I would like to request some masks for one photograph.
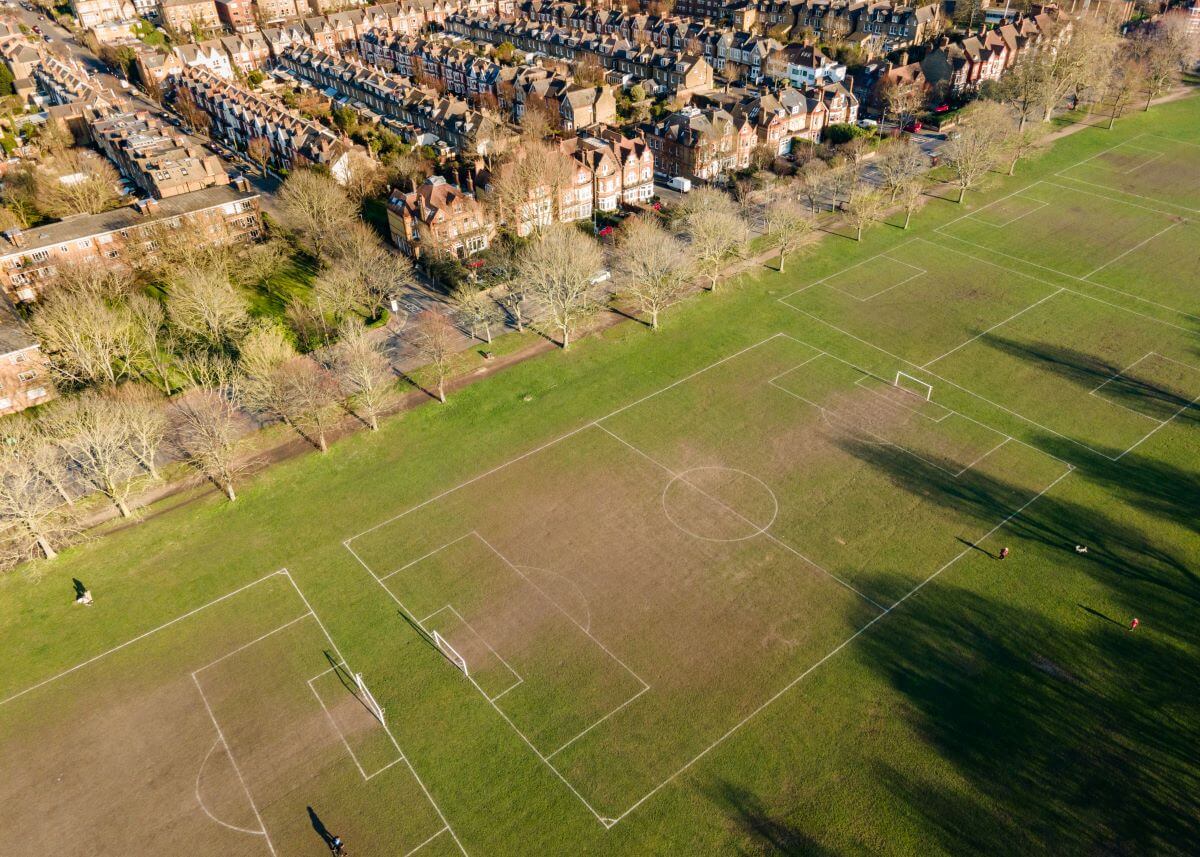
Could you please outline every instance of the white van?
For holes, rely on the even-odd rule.
[[[689,193],[692,187],[690,180],[681,176],[676,176],[667,181],[667,187],[677,191],[682,194]]]

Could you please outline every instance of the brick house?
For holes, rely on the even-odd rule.
[[[180,33],[189,33],[194,23],[204,30],[215,30],[221,26],[215,0],[160,0],[159,9],[159,16],[164,25]]]
[[[698,181],[713,181],[729,174],[749,167],[752,152],[759,139],[754,126],[746,117],[739,118],[722,108],[701,108],[689,106],[657,122],[641,125],[644,137],[652,150],[658,170],[672,176],[681,176]]]
[[[54,398],[55,393],[47,363],[35,338],[7,301],[0,300],[0,416],[16,413],[34,405],[41,404]]]
[[[409,193],[394,189],[387,202],[387,212],[390,236],[397,247],[412,258],[421,258],[431,252],[431,245],[441,251],[464,259],[487,248],[496,234],[496,222],[473,195],[450,184],[441,176],[433,176]]]

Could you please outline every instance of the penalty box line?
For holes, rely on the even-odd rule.
[[[317,699],[328,718],[331,726],[343,744],[365,782],[389,769],[405,759],[399,747],[393,743],[398,754],[397,758],[368,775],[349,743],[343,731],[337,723],[320,693],[313,683],[329,674],[342,670],[349,671],[344,662],[340,662],[307,680],[307,684]],[[355,698],[378,722],[378,718],[372,710],[354,693]]]
[[[524,679],[492,646],[461,614],[453,605],[449,603],[418,621],[418,625],[424,628],[429,620],[440,613],[447,611],[451,612],[488,650],[504,667],[515,678],[514,682],[493,696],[489,696],[489,701],[495,701],[523,683]]]
[[[790,374],[811,362],[815,358],[811,358],[768,380],[770,386],[807,404],[819,411],[828,420],[832,416],[834,421],[869,435],[877,444],[887,446],[898,450],[957,479],[1012,440],[1011,436],[963,416],[954,410],[941,405],[947,412],[941,419],[931,421],[939,423],[948,417],[955,416],[982,426],[1001,438],[997,444],[980,455],[957,471],[953,471],[903,446],[887,439],[866,428],[843,418],[837,411],[833,411],[777,383],[778,379]],[[873,374],[864,369],[826,352],[822,352],[816,357],[827,357],[848,366],[861,373],[863,378],[877,378]],[[904,408],[920,416],[917,412],[898,404],[895,406]],[[890,402],[886,397],[879,396],[884,402]],[[860,386],[856,380],[855,386]]]
[[[755,709],[660,784],[656,786],[612,821],[618,823],[738,731],[760,713],[787,693],[809,675],[834,657],[918,592],[965,556],[973,551],[975,547],[966,547],[910,590],[893,604],[871,619],[858,630]],[[1073,471],[1074,467],[1068,464],[1068,469],[1043,489],[1006,517],[976,541],[977,545],[988,539],[1050,490]]]
[[[930,376],[959,391],[1025,423],[1109,461],[1118,461],[1143,443],[1164,426],[1189,407],[1187,405],[1161,425],[1156,427],[1115,456],[1060,432],[935,372],[931,369],[924,369],[905,358],[836,325],[806,310],[784,303],[790,308],[833,330],[842,335],[907,366],[926,372]],[[1070,293],[1143,318],[1172,327],[1177,327],[1169,323],[1071,289],[1064,289]],[[1063,459],[1014,436],[1010,436],[1012,440],[1062,463],[1068,463]],[[961,416],[986,428],[992,427],[956,411]],[[1199,396],[1190,405],[1200,403]],[[1026,276],[1013,270],[1014,275]],[[963,252],[945,247],[952,252]],[[976,257],[963,253],[972,258]]]
[[[564,785],[581,804],[608,830],[621,821],[731,736],[754,717],[852,642],[882,618],[894,610],[904,601],[972,550],[967,547],[889,607],[879,607],[880,612],[863,626],[664,780],[650,790],[615,818],[605,816],[598,812],[553,763],[544,756],[528,737],[497,704],[489,698],[470,675],[466,676],[480,694],[522,741]],[[660,389],[617,409],[593,422],[585,424],[487,471],[442,492],[345,540],[343,544],[358,563],[408,617],[414,615],[354,548],[352,542],[360,536],[374,531],[516,462],[529,457],[593,426],[603,429],[600,422],[652,398],[777,338],[788,339],[817,351],[821,351],[788,334],[779,332],[704,367]],[[1017,438],[1011,439],[1065,465],[1065,472],[975,542],[982,542],[1053,487],[1074,469],[1073,465],[1056,456],[1044,452]],[[991,427],[960,413],[962,418],[994,431]],[[867,345],[882,351],[870,343],[863,341]],[[903,364],[913,365],[897,357]],[[827,323],[813,315],[815,320]]]
[[[293,624],[311,616],[342,665],[349,671],[349,664],[321,619],[289,571],[285,568],[273,574],[281,574],[287,579],[307,609],[306,613],[248,643],[193,671],[191,675],[220,740],[224,745],[227,753],[266,837],[272,854],[277,854],[253,797],[241,773],[234,754],[225,737],[222,729],[199,680],[199,673]],[[464,856],[468,854],[442,810],[416,771],[410,760],[406,757],[390,728],[383,722],[383,728],[400,757],[397,761],[405,764],[427,800]],[[351,751],[351,756],[362,775],[363,770]],[[324,701],[318,698],[324,708]]]

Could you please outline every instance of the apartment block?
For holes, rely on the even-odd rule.
[[[111,210],[95,215],[80,215],[22,230],[8,230],[0,239],[0,288],[12,303],[34,301],[63,265],[94,263],[109,265],[121,264],[131,246],[157,240],[162,229],[176,228],[185,223],[199,227],[199,233],[212,241],[254,241],[262,234],[258,194],[250,191],[243,179],[227,185],[219,185],[161,200],[147,199],[135,205]]]
[[[121,174],[134,183],[145,195],[161,200],[216,186],[227,185],[231,182],[220,158],[193,139],[164,124],[153,113],[144,110],[95,117],[90,123],[90,135],[95,144],[117,167]]]

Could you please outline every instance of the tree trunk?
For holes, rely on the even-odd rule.
[[[114,498],[112,499],[121,516],[127,518],[131,515],[129,508],[123,499]]]
[[[328,449],[325,432],[322,427],[317,429],[317,444],[321,453],[326,453]]]
[[[1018,129],[1018,133],[1023,133],[1026,127],[1028,119],[1026,111],[1022,109],[1020,116]]]
[[[373,432],[378,431],[378,416],[373,409],[369,414],[368,419],[368,423],[371,431]]]
[[[909,227],[911,219],[912,213],[912,209],[906,208],[906,215],[904,223],[904,230],[907,231]]]
[[[485,339],[487,344],[492,344],[492,336],[490,327],[490,323],[485,323],[484,326],[485,335]]]
[[[783,273],[785,266],[786,253],[781,249],[780,252],[779,273]]]
[[[659,323],[658,318],[659,312],[657,308],[651,309],[651,328],[654,332],[659,330]]]
[[[562,349],[565,350],[569,349],[570,343],[569,325],[564,324],[560,327],[562,335]]]
[[[445,381],[443,376],[439,375],[438,386],[437,390],[439,402],[443,404],[446,404],[445,385]]]
[[[1015,174],[1015,168],[1020,157],[1020,154],[1014,156],[1010,164],[1008,175],[1013,177]]]
[[[856,241],[861,241],[863,229],[862,224],[857,227]]]
[[[224,493],[231,502],[236,500],[236,493],[232,481],[226,481],[223,486]]]
[[[966,187],[965,185],[960,186],[960,190],[957,202],[961,205],[963,202],[965,197]]]
[[[38,546],[46,559],[54,559],[57,555],[57,553],[46,538],[40,534],[36,534],[35,539]]]

